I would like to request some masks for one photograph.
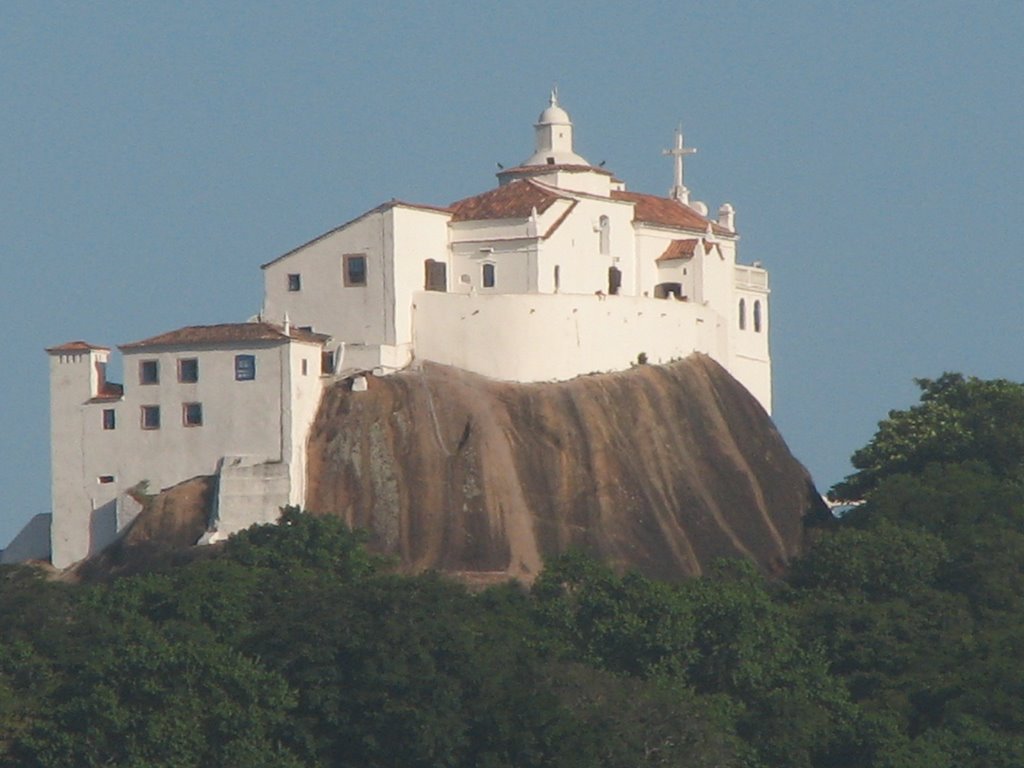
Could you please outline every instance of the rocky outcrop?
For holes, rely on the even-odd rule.
[[[205,532],[216,493],[216,477],[202,476],[185,481],[152,496],[139,492],[138,499],[142,506],[141,511],[115,541],[98,554],[84,560],[62,573],[62,578],[69,581],[100,581],[119,576],[151,571],[182,564],[211,554],[213,548],[193,546]]]
[[[310,437],[307,506],[316,513],[342,515],[351,525],[369,530],[373,548],[396,556],[407,571],[434,569],[468,576],[533,578],[547,557],[574,547],[582,548],[621,568],[631,567],[653,577],[673,579],[700,574],[717,557],[742,555],[768,572],[778,572],[801,548],[805,518],[825,511],[805,469],[795,460],[759,403],[717,363],[700,354],[667,366],[639,366],[627,372],[581,377],[569,382],[525,385],[493,381],[455,369],[426,364],[417,370],[369,380],[368,391],[355,392],[343,381],[326,391]]]

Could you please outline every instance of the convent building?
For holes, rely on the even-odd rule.
[[[249,322],[188,327],[119,346],[125,382],[113,385],[105,377],[111,349],[79,341],[50,347],[52,499],[49,554],[55,567],[64,568],[108,545],[139,511],[129,490],[144,484],[151,493],[198,475],[218,474],[216,508],[206,539],[214,540],[255,523],[275,521],[280,506],[305,502],[306,442],[324,386],[340,378],[386,375],[422,360],[453,366],[493,378],[521,382],[557,381],[595,372],[618,371],[642,362],[662,363],[701,351],[718,361],[771,412],[768,277],[763,268],[738,264],[735,210],[726,202],[711,219],[704,204],[691,200],[683,178],[684,145],[681,130],[667,154],[674,160],[674,185],[667,197],[631,192],[611,171],[591,164],[574,150],[572,122],[554,92],[535,124],[535,151],[518,166],[500,170],[496,188],[448,205],[419,205],[391,200],[263,265],[264,294],[261,312]]]

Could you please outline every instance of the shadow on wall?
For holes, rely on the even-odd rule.
[[[117,500],[113,499],[100,507],[92,511],[90,518],[89,535],[89,556],[93,555],[101,551],[116,539],[118,530],[117,519]]]

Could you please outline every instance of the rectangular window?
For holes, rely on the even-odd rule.
[[[160,407],[156,405],[143,405],[141,408],[141,427],[145,430],[155,430],[160,428]]]
[[[103,484],[110,484],[115,482],[115,476],[111,475],[102,475],[97,478],[98,479],[98,483]]]
[[[301,274],[287,274],[287,284],[289,292],[297,292],[301,290]]]
[[[111,408],[112,409],[103,409],[102,414],[102,424],[104,430],[114,430],[116,427],[116,415],[115,410]]]
[[[195,427],[202,426],[203,422],[202,403],[183,403],[183,424],[187,427]]]
[[[178,359],[178,381],[182,383],[194,383],[198,382],[199,372],[198,360],[194,358]]]
[[[350,254],[344,256],[344,285],[348,287],[357,286],[365,286],[367,279],[367,268],[365,255],[361,254]]]
[[[301,361],[301,375],[304,376],[308,375],[308,360],[304,357]]]
[[[482,281],[483,287],[488,288],[494,287],[496,282],[495,271],[495,265],[492,263],[484,263],[482,267]]]
[[[254,380],[256,376],[255,356],[250,354],[240,354],[235,356],[235,380],[242,381]]]
[[[159,364],[157,360],[143,360],[139,362],[139,382],[143,385],[151,385],[159,383]]]

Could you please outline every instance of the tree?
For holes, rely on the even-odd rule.
[[[832,487],[828,495],[835,500],[856,501],[868,497],[884,478],[899,474],[915,474],[931,464],[945,464],[976,460],[984,463],[1000,476],[1020,477],[1024,466],[1024,385],[1004,380],[983,380],[954,373],[945,373],[936,380],[921,379],[915,380],[922,391],[919,404],[908,409],[890,411],[869,443],[854,453],[851,460],[857,471]]]

